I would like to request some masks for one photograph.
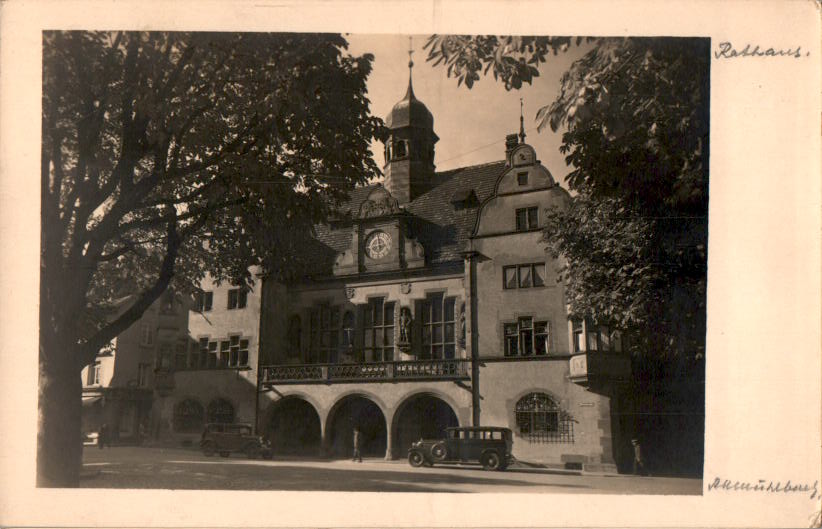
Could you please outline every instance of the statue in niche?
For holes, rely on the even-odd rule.
[[[465,348],[466,340],[466,336],[465,303],[460,304],[460,310],[458,324],[458,343],[461,348]]]
[[[398,346],[403,350],[408,350],[410,346],[411,327],[412,319],[410,309],[407,307],[402,307],[399,316],[399,333]]]

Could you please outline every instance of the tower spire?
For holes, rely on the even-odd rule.
[[[410,100],[415,98],[413,91],[412,82],[412,71],[414,64],[412,58],[412,54],[414,53],[412,41],[413,37],[409,35],[409,51],[408,49],[409,60],[408,64],[409,70],[409,81],[407,93],[405,98]]]
[[[520,143],[525,143],[525,139],[526,135],[524,129],[523,105],[523,100],[524,99],[520,98],[520,130],[519,135],[520,139]]]

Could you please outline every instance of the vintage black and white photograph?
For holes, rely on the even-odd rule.
[[[705,398],[710,38],[606,37],[49,30],[42,33],[42,202],[37,486],[45,487],[336,491],[702,494]]]

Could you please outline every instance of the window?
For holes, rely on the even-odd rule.
[[[87,377],[87,384],[88,386],[100,384],[100,363],[95,363],[88,366]]]
[[[588,320],[584,322],[579,319],[573,319],[571,323],[572,327],[573,350],[575,353],[580,352],[593,352],[597,351],[608,352],[622,352],[623,348],[623,339],[620,332],[604,325],[598,325]]]
[[[217,349],[218,343],[215,341],[211,341],[207,338],[201,338],[199,341],[198,353],[197,358],[197,362],[192,361],[191,368],[213,368],[217,367]]]
[[[200,313],[210,311],[212,310],[213,298],[213,292],[209,291],[203,291],[195,294],[195,306],[194,311]]]
[[[148,387],[148,377],[150,368],[150,364],[144,363],[139,363],[138,366],[137,383],[138,387]]]
[[[520,186],[524,186],[528,184],[528,172],[526,171],[524,172],[518,172],[517,175],[517,184]]]
[[[442,293],[429,295],[422,305],[421,309],[422,327],[422,350],[421,359],[452,359],[455,355],[455,297],[443,297]]]
[[[237,309],[241,309],[246,307],[247,299],[247,291],[244,289],[232,289],[228,291],[228,301],[227,308],[230,310]]]
[[[174,431],[181,433],[199,433],[203,427],[204,411],[202,405],[194,399],[187,399],[180,402],[174,407],[173,422]]]
[[[311,314],[311,347],[310,362],[328,363],[329,362],[336,363],[339,346],[340,328],[340,311],[339,307],[332,307],[325,305],[312,309]]]
[[[545,355],[549,353],[550,349],[550,326],[548,321],[535,321],[530,317],[520,317],[516,323],[503,323],[504,352],[505,356],[518,356]]]
[[[353,313],[350,311],[346,311],[343,316],[342,323],[342,347],[346,350],[352,349],[354,345],[355,321]]]
[[[569,414],[560,409],[550,396],[544,393],[530,393],[519,400],[516,404],[515,412],[517,429],[519,433],[533,443],[574,443],[573,428],[573,419]]]
[[[218,397],[210,402],[207,407],[207,420],[211,423],[232,423],[234,420],[234,406],[228,401]]]
[[[371,298],[364,307],[363,338],[365,361],[393,361],[394,343],[394,302],[384,302],[384,298]]]
[[[537,229],[539,224],[538,219],[538,207],[530,207],[528,208],[524,208],[516,209],[516,231],[525,231]]]
[[[545,285],[545,263],[534,263],[530,264],[503,267],[503,288],[506,289],[541,287]]]
[[[236,335],[229,337],[229,344],[228,367],[244,367],[248,365],[248,340]]]
[[[180,339],[177,343],[175,347],[174,370],[181,370],[186,368],[187,358],[187,339]]]
[[[407,144],[405,140],[398,140],[394,142],[394,158],[402,158],[407,156]]]
[[[301,324],[301,319],[299,315],[292,315],[289,321],[289,325],[287,333],[287,337],[289,349],[287,353],[288,357],[298,357],[301,349],[301,335],[302,331]]]
[[[153,329],[151,325],[147,323],[142,323],[140,329],[140,345],[147,346],[153,345]]]

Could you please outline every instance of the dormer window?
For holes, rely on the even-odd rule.
[[[528,184],[528,171],[523,171],[525,172],[521,172],[517,173],[517,184],[520,186],[524,186]]]

